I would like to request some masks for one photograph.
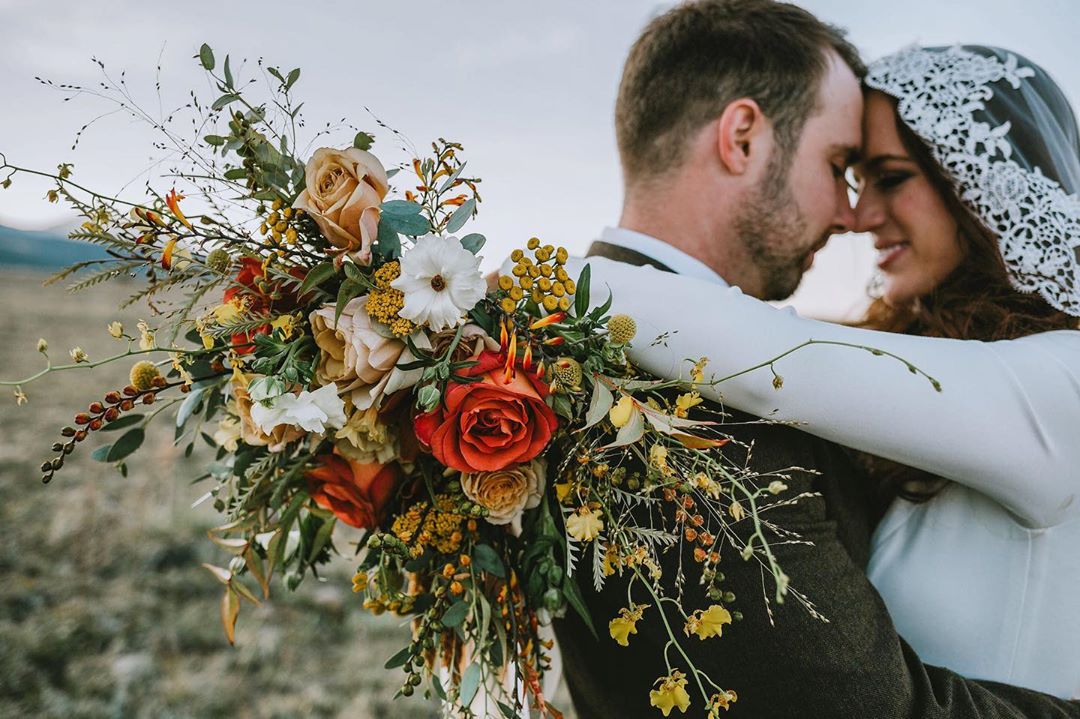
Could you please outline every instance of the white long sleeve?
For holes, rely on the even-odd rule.
[[[640,328],[629,356],[641,368],[660,376],[686,376],[690,362],[706,355],[710,360],[707,373],[718,379],[762,363],[810,339],[866,345],[899,355],[941,382],[939,394],[924,377],[910,373],[902,363],[861,350],[814,344],[786,357],[773,365],[784,381],[782,390],[774,390],[770,369],[762,368],[702,391],[704,395],[755,415],[803,423],[802,428],[822,438],[919,468],[971,487],[1001,503],[1029,527],[1048,527],[1080,515],[1080,436],[1080,331],[1058,331],[991,343],[911,336],[852,328],[804,318],[742,294],[739,290],[638,266],[591,257],[593,303],[606,299],[605,284],[615,292],[612,311],[632,315]],[[651,343],[663,334],[667,341]]]

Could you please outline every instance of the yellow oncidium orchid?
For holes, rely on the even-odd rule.
[[[650,705],[661,710],[665,717],[669,716],[673,708],[678,707],[681,713],[685,713],[690,704],[690,697],[685,688],[687,680],[683,673],[676,670],[669,676],[659,678],[655,684],[660,684],[659,688],[650,691]]]

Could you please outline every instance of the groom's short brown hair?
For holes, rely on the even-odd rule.
[[[680,5],[651,21],[633,46],[625,65],[616,104],[616,134],[624,172],[628,181],[652,177],[680,164],[691,134],[720,115],[730,102],[745,97],[754,99],[773,125],[782,159],[791,158],[806,121],[816,111],[819,87],[827,67],[827,53],[835,50],[860,79],[866,72],[858,53],[837,28],[827,25],[800,7],[772,0],[695,0]]]

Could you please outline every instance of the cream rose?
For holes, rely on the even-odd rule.
[[[402,340],[381,334],[366,312],[367,295],[353,299],[347,303],[335,324],[335,306],[330,303],[311,313],[309,318],[316,343],[321,351],[315,379],[321,384],[337,383],[340,393],[349,393],[349,397],[355,409],[364,410],[377,405],[383,396],[413,386],[420,378],[422,370],[402,371],[395,366],[400,363],[413,362],[415,358]],[[431,347],[424,334],[417,334],[413,341],[423,350]]]
[[[354,148],[339,150],[319,147],[306,165],[305,176],[306,189],[300,193],[292,207],[306,211],[315,220],[325,238],[334,246],[348,253],[358,262],[365,265],[370,264],[372,244],[377,237],[381,203],[388,190],[388,178],[382,163],[373,154]]]
[[[541,499],[545,484],[546,468],[543,460],[533,460],[527,463],[496,471],[487,471],[461,474],[461,482],[465,495],[472,501],[488,510],[487,521],[495,525],[511,524],[515,534],[520,533],[522,514],[524,510],[537,506]]]

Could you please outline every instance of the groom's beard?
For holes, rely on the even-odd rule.
[[[782,300],[790,297],[800,283],[810,252],[828,238],[813,238],[812,245],[805,220],[799,210],[788,183],[788,168],[774,166],[735,218],[735,228],[760,279],[761,292],[759,300]]]

